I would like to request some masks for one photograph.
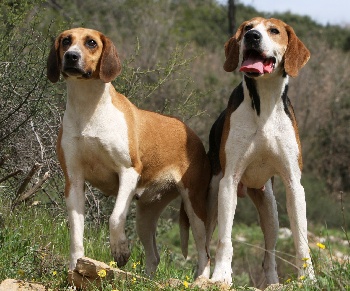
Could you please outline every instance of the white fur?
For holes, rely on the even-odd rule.
[[[303,258],[310,258],[307,236],[306,210],[304,189],[300,183],[301,173],[298,162],[299,149],[292,122],[285,112],[281,96],[285,86],[288,82],[288,76],[283,79],[281,63],[285,49],[270,39],[263,24],[253,27],[262,34],[263,42],[261,46],[266,56],[276,58],[276,68],[274,72],[255,79],[260,98],[260,117],[252,108],[251,99],[245,83],[243,81],[244,95],[244,100],[230,116],[230,131],[225,145],[226,165],[224,175],[219,184],[218,203],[218,242],[215,268],[211,280],[232,283],[231,272],[231,264],[233,252],[231,236],[234,215],[237,204],[237,188],[240,181],[249,188],[258,189],[264,189],[263,196],[258,200],[253,191],[248,189],[249,195],[255,204],[259,213],[261,226],[264,233],[266,250],[264,261],[265,276],[268,284],[278,283],[278,279],[274,254],[278,231],[278,220],[277,209],[270,180],[273,175],[277,174],[281,176],[287,190],[287,208],[296,249],[296,258],[299,275],[307,275],[311,278],[314,278],[313,268],[310,260],[307,268],[303,268]],[[242,54],[244,47],[244,41],[242,41],[240,51],[240,63],[242,60]]]
[[[84,213],[84,184],[85,178],[94,184],[94,173],[98,172],[100,176],[104,176],[107,181],[110,177],[111,170],[119,175],[119,189],[114,209],[110,219],[110,241],[113,255],[119,254],[127,256],[129,252],[124,231],[124,227],[127,211],[135,192],[139,175],[131,166],[129,151],[127,125],[123,113],[112,105],[109,90],[110,83],[106,84],[99,80],[80,80],[76,78],[68,78],[67,83],[68,93],[67,108],[63,120],[63,131],[61,144],[64,151],[71,188],[67,200],[69,220],[71,225],[71,251],[70,268],[74,269],[77,259],[83,256],[84,252],[83,245]],[[98,163],[99,159],[103,159],[103,165]],[[84,86],[80,86],[80,82],[85,82]]]

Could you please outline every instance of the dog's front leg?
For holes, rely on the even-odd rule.
[[[296,252],[296,264],[298,268],[298,276],[308,276],[311,280],[315,278],[312,264],[310,256],[308,243],[307,232],[306,205],[304,189],[300,182],[300,178],[297,180],[295,176],[291,175],[289,176],[293,178],[289,180],[285,180],[286,192],[286,196],[287,210],[289,218],[294,241]]]
[[[70,183],[66,182],[66,191],[65,195],[68,214],[70,237],[70,262],[69,269],[74,270],[78,259],[84,256],[83,236],[84,230],[85,203],[84,182],[83,178],[77,177],[70,177]]]
[[[119,174],[119,189],[114,208],[109,220],[110,232],[110,245],[112,254],[119,267],[124,266],[127,262],[130,256],[130,252],[128,246],[128,241],[125,234],[125,222],[129,207],[136,190],[137,184],[139,178],[139,174],[132,168],[123,168]]]
[[[219,183],[218,203],[218,242],[215,259],[216,260],[215,267],[212,277],[212,281],[220,281],[229,284],[233,283],[231,275],[232,271],[231,266],[233,251],[231,236],[233,221],[237,203],[237,186],[240,179],[234,179],[234,176],[226,173]]]

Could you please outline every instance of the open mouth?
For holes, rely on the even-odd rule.
[[[65,66],[63,70],[64,73],[70,76],[82,76],[84,78],[90,78],[92,74],[90,71],[86,72],[79,68],[71,66]]]
[[[276,59],[275,57],[266,57],[262,54],[259,52],[255,50],[248,50],[244,52],[243,59],[240,70],[239,71],[247,73],[253,76],[258,76],[267,73],[272,73],[275,67]]]

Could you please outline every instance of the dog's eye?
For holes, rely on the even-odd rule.
[[[276,28],[271,28],[270,31],[272,34],[279,34],[279,30]]]
[[[71,39],[68,37],[67,37],[62,40],[62,44],[63,46],[67,46],[71,44]]]
[[[97,45],[96,41],[95,41],[92,39],[91,39],[87,41],[86,44],[89,48],[95,48]]]
[[[252,29],[253,27],[253,25],[246,25],[244,29],[246,30],[244,31],[248,31]]]

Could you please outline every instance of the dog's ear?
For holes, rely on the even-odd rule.
[[[288,36],[288,45],[285,53],[284,60],[284,68],[287,74],[293,77],[297,76],[300,69],[306,64],[310,57],[310,52],[306,47],[296,35],[292,27],[286,25],[286,29]]]
[[[49,80],[53,83],[55,83],[59,80],[60,74],[60,66],[61,66],[59,58],[59,50],[60,40],[60,36],[58,36],[54,42],[50,51],[47,61],[47,76]]]
[[[102,81],[106,83],[110,82],[113,80],[120,74],[121,70],[121,65],[119,57],[116,49],[112,41],[108,38],[101,34],[101,38],[103,43],[103,50],[101,59],[100,63],[100,67],[99,76]]]
[[[247,22],[245,22],[240,25],[235,35],[228,40],[225,44],[225,52],[226,60],[223,67],[226,72],[231,72],[235,70],[237,68],[239,60],[239,41],[241,40],[244,27],[246,23]]]

